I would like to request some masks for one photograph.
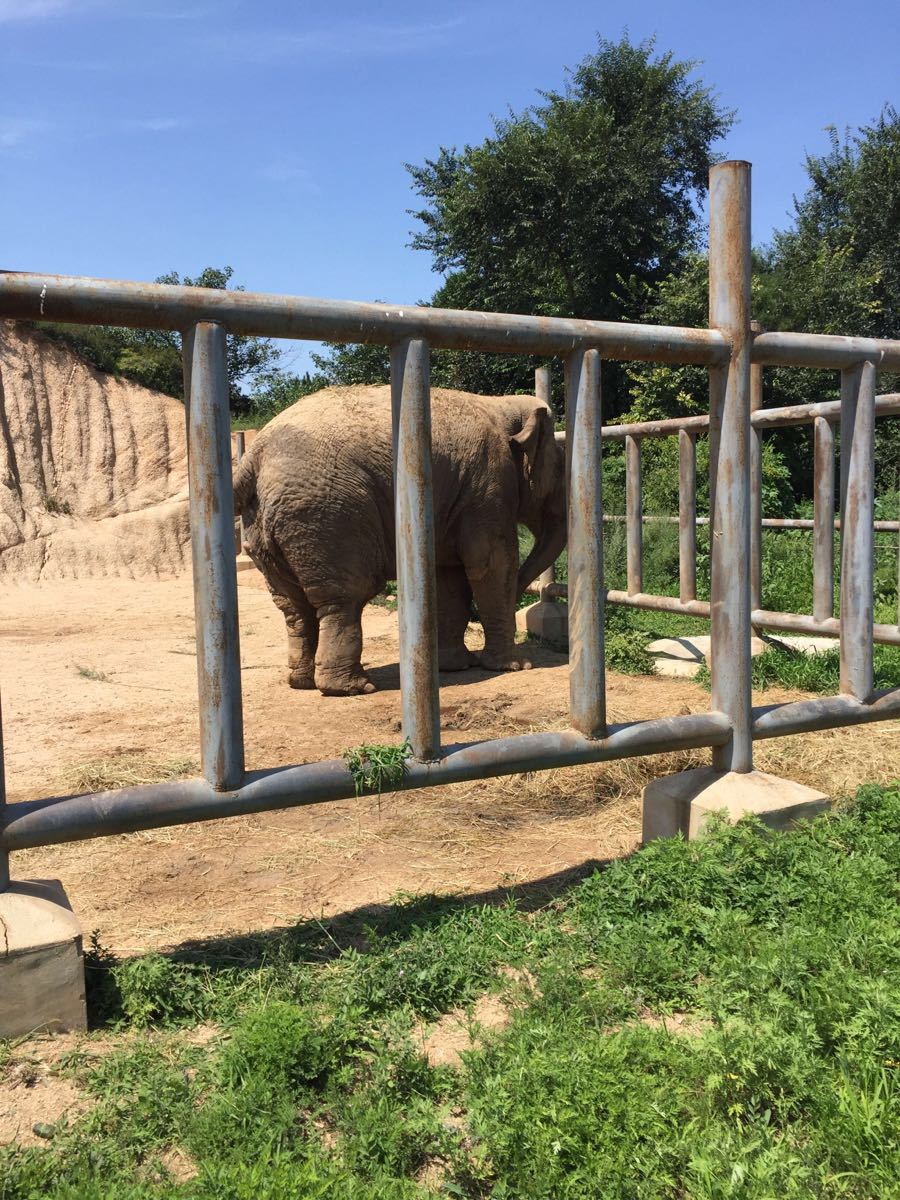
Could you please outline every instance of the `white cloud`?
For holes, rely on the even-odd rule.
[[[15,117],[8,117],[0,115],[0,149],[6,149],[17,148],[30,140],[33,135],[42,131],[47,127],[46,122],[29,118]]]
[[[461,16],[443,21],[404,25],[383,25],[367,23],[344,24],[330,28],[298,32],[280,30],[252,32],[248,31],[212,38],[213,43],[240,58],[258,61],[303,56],[332,57],[375,57],[398,56],[423,51],[442,44],[465,21]]]
[[[297,182],[305,184],[311,188],[315,187],[312,173],[308,168],[287,159],[279,159],[262,168],[259,173],[262,178],[275,182]]]
[[[153,117],[149,118],[130,120],[125,123],[126,128],[146,132],[168,132],[183,126],[184,122],[178,118],[168,117]]]
[[[42,20],[59,15],[71,10],[76,6],[77,0],[0,0],[0,22]]]

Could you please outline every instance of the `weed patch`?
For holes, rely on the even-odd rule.
[[[407,739],[400,747],[376,744],[366,744],[344,751],[343,756],[352,777],[357,798],[365,793],[376,793],[380,796],[385,788],[395,789],[401,786],[405,775],[406,761],[413,752]]]

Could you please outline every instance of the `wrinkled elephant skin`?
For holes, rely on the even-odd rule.
[[[375,690],[361,666],[363,607],[395,577],[395,525],[392,474],[390,387],[329,388],[301,399],[260,430],[235,474],[235,507],[244,514],[246,548],[262,572],[287,625],[290,686],[319,689],[324,695],[349,695]],[[514,646],[515,606],[523,587],[555,561],[565,544],[564,454],[554,440],[552,414],[545,403],[530,396],[490,398],[432,389],[433,484],[438,601],[439,666],[444,670],[460,670],[477,661],[463,642],[474,599],[486,635],[480,665],[491,670],[514,670],[528,665]],[[535,536],[534,549],[519,572],[517,525],[524,524]]]

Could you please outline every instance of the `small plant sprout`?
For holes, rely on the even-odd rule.
[[[410,743],[407,738],[400,746],[392,746],[376,744],[365,744],[343,751],[343,757],[352,776],[357,798],[365,793],[376,793],[379,797],[385,787],[393,789],[401,786],[406,770],[406,761],[412,754]]]
[[[111,678],[107,673],[85,666],[76,664],[75,668],[78,674],[83,677],[94,681],[107,682],[111,682]]]

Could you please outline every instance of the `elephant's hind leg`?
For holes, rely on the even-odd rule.
[[[315,685],[323,695],[350,695],[375,692],[376,688],[362,669],[361,661],[362,641],[361,615],[363,606],[361,602],[346,601],[325,603],[317,608],[319,627],[319,642],[315,666]]]
[[[282,612],[286,622],[288,646],[288,685],[295,689],[310,690],[315,688],[315,661],[319,638],[319,622],[315,611],[302,591],[293,589],[290,599],[270,588],[275,603]]]
[[[438,632],[438,657],[439,669],[443,671],[454,671],[463,670],[477,663],[478,659],[465,645],[464,635],[472,613],[472,593],[464,568],[458,567],[441,567],[437,568]]]

